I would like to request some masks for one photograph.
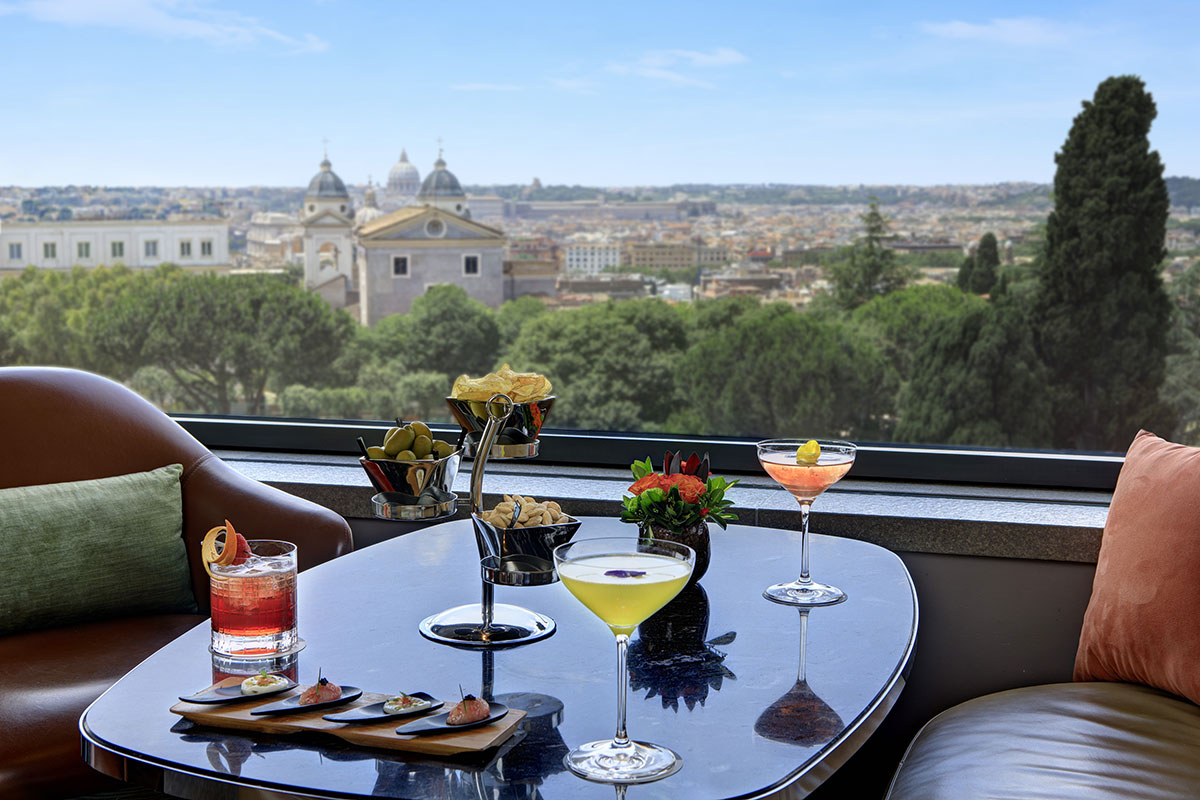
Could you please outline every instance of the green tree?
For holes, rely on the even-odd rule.
[[[997,280],[997,270],[1000,264],[1000,258],[997,240],[993,233],[989,232],[984,234],[979,243],[975,254],[973,268],[970,274],[970,283],[969,290],[976,294],[987,294],[991,291]]]
[[[331,367],[352,334],[353,320],[344,312],[334,312],[317,296],[268,276],[176,275],[161,273],[141,276],[112,305],[92,315],[88,331],[98,354],[130,373],[144,366],[158,366],[171,377],[191,411],[229,414],[240,396],[250,414],[265,413],[267,384],[320,383],[330,379]]]
[[[933,329],[945,319],[959,316],[968,308],[983,306],[987,301],[944,284],[916,285],[872,300],[854,311],[851,316],[852,322],[874,338],[882,352],[897,371],[902,382],[910,377],[914,358],[921,345],[928,339]]]
[[[741,314],[731,326],[694,342],[676,363],[676,380],[682,389],[685,413],[672,417],[676,427],[695,426],[678,432],[745,436],[820,435],[879,440],[885,433],[896,392],[896,375],[873,342],[853,327],[835,319],[824,319],[777,302]]]
[[[1063,148],[1056,156],[1055,209],[1049,216],[1035,317],[1038,347],[1049,370],[1053,388],[1054,446],[1088,450],[1124,450],[1139,427],[1170,430],[1172,412],[1158,397],[1165,375],[1166,337],[1170,307],[1158,270],[1163,257],[1168,200],[1159,153],[1150,150],[1148,134],[1157,109],[1139,77],[1124,76],[1105,80],[1074,121]]]
[[[1194,445],[1200,445],[1200,261],[1192,265],[1167,286],[1174,306],[1169,336],[1169,353],[1166,359],[1166,372],[1161,394],[1162,399],[1171,407],[1177,416],[1177,423],[1172,435],[1173,440]]]
[[[867,232],[850,251],[846,259],[833,263],[829,268],[835,302],[842,309],[851,310],[880,295],[884,295],[903,288],[916,274],[915,269],[897,263],[894,251],[884,246],[884,242],[888,236],[888,222],[879,210],[877,201],[872,199],[867,212],[861,216]]]
[[[956,283],[959,289],[965,292],[972,292],[972,277],[975,267],[975,255],[971,254],[964,258],[957,274]]]
[[[901,394],[896,438],[900,441],[1001,447],[1020,446],[1046,447],[1050,442],[1050,406],[1045,369],[1036,354],[1026,315],[1012,302],[965,304],[958,313],[938,321],[915,356],[910,380]]]
[[[523,326],[532,319],[540,315],[548,312],[545,303],[535,297],[529,295],[525,295],[509,301],[502,304],[496,313],[496,320],[499,332],[501,352],[507,350],[516,340]]]
[[[494,312],[482,303],[469,297],[462,287],[455,285],[437,285],[429,288],[425,295],[415,300],[407,317],[407,349],[403,356],[411,369],[416,370],[479,376],[492,370],[499,354],[500,333]]]
[[[660,428],[677,406],[675,368],[687,338],[681,316],[675,308],[655,298],[596,304],[573,311],[540,315],[526,324],[506,356],[516,369],[540,371],[552,380],[557,398],[551,422],[557,426],[626,431]]]

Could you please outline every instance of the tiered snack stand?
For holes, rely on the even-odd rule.
[[[470,487],[473,524],[480,558],[481,582],[481,602],[454,607],[428,617],[419,624],[420,634],[435,642],[470,649],[497,649],[518,646],[545,639],[555,633],[556,623],[550,617],[515,605],[494,602],[495,585],[514,587],[545,585],[558,581],[552,556],[553,548],[569,540],[580,525],[577,521],[536,527],[500,529],[483,519],[482,482],[488,459],[533,458],[539,451],[537,435],[554,396],[516,404],[506,394],[496,394],[486,402],[447,399],[463,430],[463,453],[474,458]]]

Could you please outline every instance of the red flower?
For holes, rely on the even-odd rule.
[[[670,486],[676,486],[682,499],[688,503],[696,503],[706,490],[705,483],[695,476],[679,473],[663,476],[663,489],[668,491]]]
[[[656,473],[650,473],[637,481],[627,489],[634,495],[638,496],[648,489],[653,488],[664,488],[661,482],[664,476]]]

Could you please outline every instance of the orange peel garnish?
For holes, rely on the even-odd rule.
[[[206,571],[211,578],[218,580],[228,580],[227,576],[215,575],[211,569],[211,565],[228,566],[234,561],[237,555],[236,531],[229,521],[225,520],[224,526],[217,526],[210,529],[203,538],[201,548],[202,562]],[[219,551],[217,541],[224,534],[224,543]]]

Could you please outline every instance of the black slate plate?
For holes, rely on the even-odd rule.
[[[305,705],[299,705],[300,693],[284,700],[254,710],[250,712],[252,716],[273,715],[283,715],[309,712],[315,710],[341,705],[357,699],[362,693],[362,688],[345,685],[342,687],[342,694],[338,699],[324,702]]]
[[[201,704],[217,704],[262,699],[294,688],[297,684],[289,679],[278,687],[269,691],[255,694],[242,694],[240,682],[232,685],[208,690],[189,696],[180,696],[180,700],[187,702]]]
[[[384,701],[373,703],[337,714],[326,715],[322,718],[328,721],[344,723],[375,721],[390,719],[400,719],[420,715],[434,711],[444,706],[444,701],[438,700],[428,693],[422,692],[409,692],[410,696],[430,701],[431,705],[422,706],[418,708],[394,713],[388,713],[383,710]]]
[[[449,725],[446,720],[450,712],[446,712],[414,721],[396,729],[396,733],[404,735],[433,734],[443,734],[451,732],[484,726],[493,723],[505,716],[509,710],[505,704],[493,702],[489,704],[490,712],[488,717],[474,722],[458,725]]]

